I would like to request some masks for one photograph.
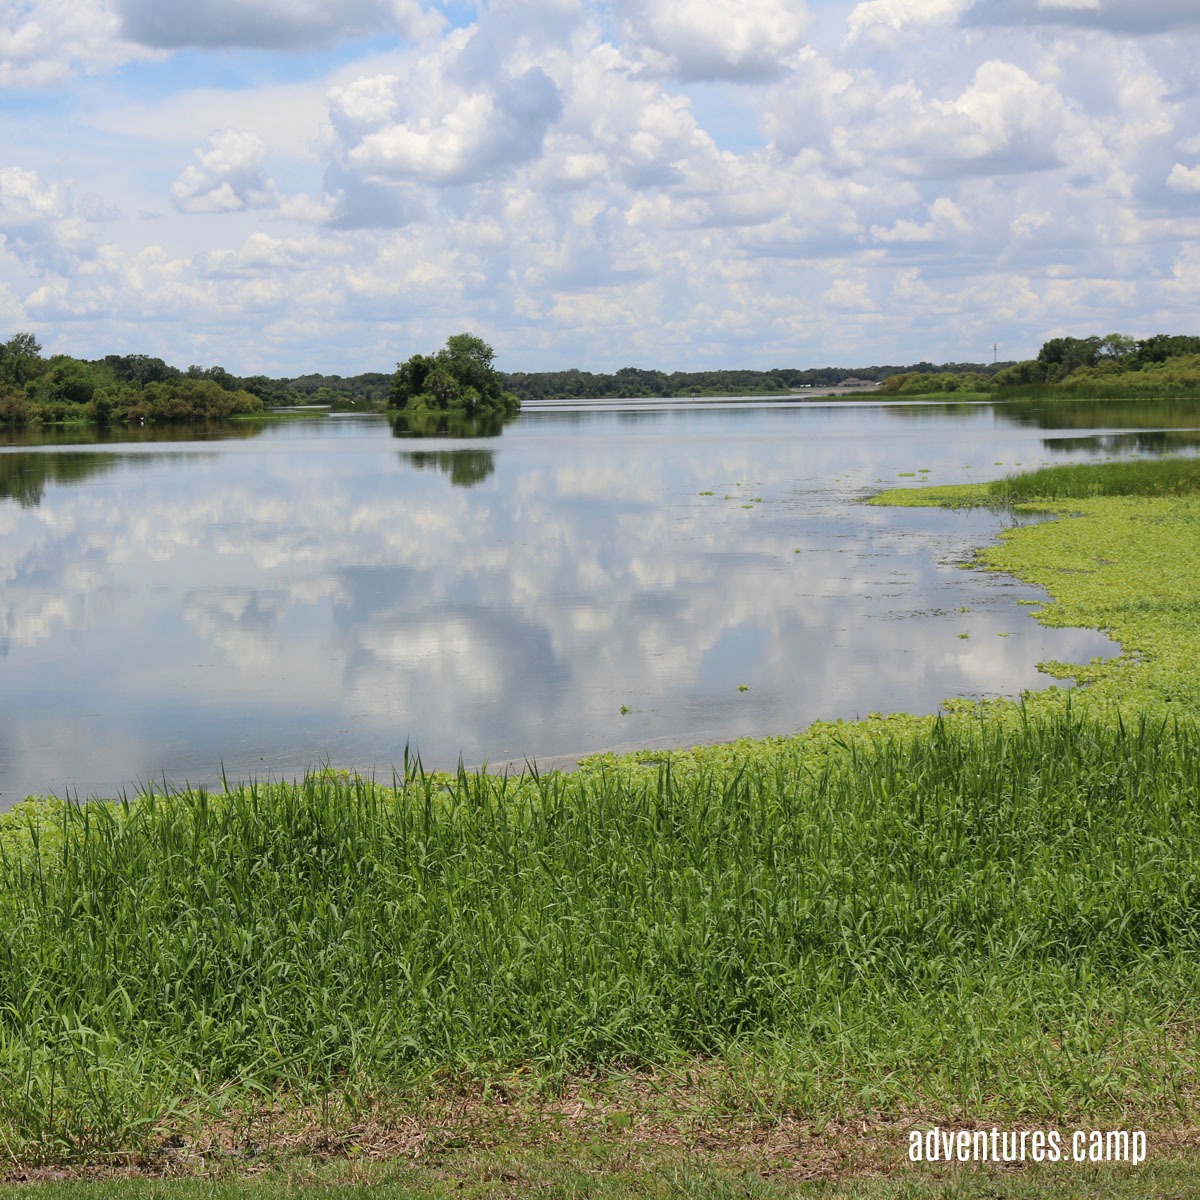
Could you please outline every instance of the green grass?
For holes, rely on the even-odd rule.
[[[1009,507],[1037,502],[1124,496],[1161,497],[1196,496],[1200,491],[1200,458],[1176,458],[1070,465],[1048,467],[982,484],[956,485],[889,490],[871,498],[870,504],[889,506]]]
[[[299,410],[277,411],[268,408],[260,412],[234,415],[230,420],[238,422],[265,423],[279,423],[297,420],[314,420],[328,418],[332,409],[322,406],[314,406],[309,410]]]
[[[1064,1171],[1061,1167],[1029,1167],[1021,1171],[960,1168],[936,1171],[904,1167],[889,1177],[806,1177],[804,1170],[763,1161],[735,1166],[710,1164],[694,1153],[640,1153],[619,1142],[571,1148],[571,1154],[506,1150],[410,1161],[312,1166],[238,1178],[228,1168],[207,1179],[118,1179],[0,1186],[0,1200],[149,1200],[294,1200],[305,1195],[330,1200],[474,1200],[495,1197],[531,1196],[552,1200],[781,1200],[785,1197],[819,1200],[1093,1200],[1100,1196],[1123,1200],[1194,1197],[1198,1181],[1194,1161],[1169,1159],[1139,1167],[1096,1167]]]
[[[817,1114],[927,1108],[1016,1114],[1120,1109],[1134,1098],[1145,1111],[1176,1113],[1196,1083],[1195,959],[1200,943],[1200,733],[1193,724],[1152,723],[1121,729],[1066,713],[1007,724],[960,717],[840,739],[835,726],[724,771],[695,756],[682,770],[632,765],[536,778],[407,776],[395,789],[337,776],[107,804],[32,806],[5,820],[0,872],[0,1133],[11,1155],[87,1154],[146,1143],[198,1102],[224,1093],[335,1094],[352,1109],[377,1094],[531,1071],[540,1088],[576,1073],[719,1062],[710,1087],[719,1106]]]

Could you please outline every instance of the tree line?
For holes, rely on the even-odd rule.
[[[989,376],[973,371],[933,372],[911,371],[894,375],[881,383],[880,392],[898,395],[933,394],[975,391],[1001,395],[1044,393],[1090,395],[1195,394],[1200,392],[1200,336],[1158,333],[1142,339],[1119,333],[1081,337],[1060,336],[1046,341],[1035,358],[1005,365]]]
[[[0,345],[0,425],[84,424],[100,426],[126,424],[159,424],[187,421],[217,421],[241,414],[263,412],[264,400],[222,368],[190,367],[184,372],[146,354],[110,355],[98,360],[84,360],[61,354],[44,358],[35,335],[19,332]]]
[[[0,344],[0,425],[85,423],[99,426],[220,420],[292,406],[321,405],[340,410],[391,411],[403,414],[412,426],[441,431],[448,421],[503,423],[526,400],[664,398],[735,395],[786,396],[809,387],[837,386],[849,377],[878,384],[882,395],[979,394],[1200,394],[1200,336],[1159,334],[1140,339],[1119,333],[1049,339],[1032,360],[989,364],[965,362],[853,367],[734,369],[666,372],[629,366],[608,374],[580,370],[504,373],[495,368],[493,348],[472,333],[455,334],[437,353],[413,355],[390,372],[368,372],[353,376],[309,374],[294,377],[238,376],[219,366],[178,368],[148,354],[110,354],[94,361],[60,354],[44,357],[35,335],[22,331]]]
[[[908,373],[951,373],[976,372],[986,377],[1005,364],[951,363],[936,365],[925,361],[908,366],[890,365],[847,368],[832,366],[816,368],[726,369],[666,372],[626,366],[611,374],[575,370],[505,374],[505,385],[524,400],[581,399],[620,399],[646,397],[673,398],[742,395],[784,395],[803,388],[839,386],[849,377],[878,384],[893,376]]]

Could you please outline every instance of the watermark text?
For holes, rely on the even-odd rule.
[[[908,1158],[913,1162],[940,1163],[968,1162],[983,1163],[1067,1162],[1084,1163],[1129,1163],[1136,1166],[1146,1161],[1147,1141],[1145,1132],[1140,1130],[1077,1130],[1066,1132],[1057,1130],[945,1129],[935,1127],[925,1130],[914,1130],[909,1133]]]

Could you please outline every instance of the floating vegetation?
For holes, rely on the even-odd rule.
[[[1061,519],[1011,527],[1002,533],[1000,543],[979,552],[975,563],[1045,587],[1053,601],[1025,599],[1017,602],[1038,609],[1034,616],[1045,625],[1103,628],[1125,651],[1114,659],[1083,665],[1041,663],[1042,670],[1089,685],[1076,701],[1111,718],[1150,711],[1200,713],[1200,681],[1194,665],[1200,660],[1200,608],[1194,583],[1195,563],[1200,560],[1200,458],[1160,459],[1051,467],[988,483],[894,490],[870,499],[872,504],[980,506],[1057,514]],[[1036,706],[1057,703],[1054,693],[1028,698]]]

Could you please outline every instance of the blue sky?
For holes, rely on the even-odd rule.
[[[1200,13],[1196,0],[489,0],[438,5],[416,0],[0,0],[0,334],[32,329],[50,353],[149,352],[179,365],[219,363],[238,373],[383,370],[465,328],[489,339],[505,369],[810,365],[957,360],[1028,357],[1055,334],[1200,332],[1200,97],[1195,69]]]

